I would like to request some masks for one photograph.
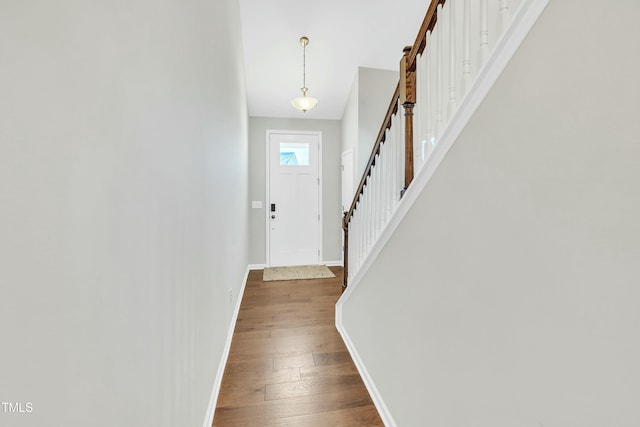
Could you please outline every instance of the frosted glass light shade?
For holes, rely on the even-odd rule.
[[[293,107],[304,112],[308,111],[316,106],[318,102],[318,100],[312,97],[306,96],[298,97],[290,101]]]

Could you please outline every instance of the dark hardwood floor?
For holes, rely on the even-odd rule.
[[[216,408],[213,427],[243,426],[384,426],[343,342],[335,327],[334,315],[336,302],[341,294],[342,267],[331,267],[337,278],[294,281],[262,282],[262,270],[250,271],[237,322]]]

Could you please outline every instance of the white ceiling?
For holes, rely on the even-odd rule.
[[[397,70],[404,46],[413,44],[429,4],[430,0],[239,0],[249,108],[250,116],[326,119],[341,119],[348,96],[358,68],[363,67]],[[319,102],[316,108],[305,113],[292,108],[290,99],[301,95],[302,79],[302,47],[298,40],[303,34],[311,40],[306,50],[308,95],[317,98]]]

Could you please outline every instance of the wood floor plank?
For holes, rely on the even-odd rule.
[[[235,405],[239,401],[243,402],[246,404],[263,402],[265,399],[265,392],[266,386],[264,383],[258,384],[227,381],[221,387],[217,405],[219,407],[227,407]]]
[[[271,337],[275,338],[310,335],[312,336],[321,335],[332,335],[333,332],[336,331],[334,324],[326,325],[319,325],[303,326],[297,327],[283,328],[279,328],[270,330]]]
[[[265,400],[273,400],[308,395],[326,393],[339,388],[343,390],[354,388],[358,388],[363,384],[358,373],[351,374],[328,376],[315,376],[292,382],[283,382],[275,384],[266,384]]]
[[[251,404],[244,404],[235,406],[217,407],[213,425],[223,427],[245,425],[265,425],[268,420],[272,420],[309,414],[316,414],[343,409],[356,408],[373,404],[365,388],[364,392],[354,393],[353,389],[347,389],[316,395],[308,395]]]
[[[375,406],[371,405],[325,412],[318,414],[311,414],[292,417],[281,418],[273,420],[266,420],[265,427],[385,427],[379,417]]]
[[[332,267],[337,278],[270,282],[262,282],[262,270],[252,270],[249,274],[236,325],[215,413],[213,426],[382,426],[383,424],[350,356],[335,326],[335,304],[341,294],[342,268]]]
[[[318,377],[340,375],[358,374],[357,369],[353,363],[344,363],[342,364],[332,364],[308,367],[300,367],[299,369],[300,379],[304,379],[312,377]]]
[[[350,363],[351,359],[350,355],[346,349],[342,351],[327,352],[323,353],[315,353],[314,358],[315,364],[319,366],[322,365],[327,365],[345,363]]]
[[[295,323],[285,320],[280,320],[276,321],[270,317],[268,318],[253,318],[255,319],[248,318],[238,319],[236,325],[235,332],[251,331],[285,329],[302,326],[333,325],[335,320],[329,317],[320,319],[298,319]]]
[[[235,361],[227,364],[224,374],[225,378],[231,383],[253,384],[257,386],[260,384],[271,384],[283,382],[288,382],[301,380],[300,371],[298,367],[279,369],[274,369],[274,361],[271,359],[253,359],[239,362]]]
[[[298,368],[308,366],[315,366],[313,355],[310,353],[304,353],[306,354],[295,355],[282,357],[278,357],[274,358],[274,369],[279,370],[289,368]]]

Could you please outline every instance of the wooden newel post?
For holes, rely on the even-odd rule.
[[[343,265],[343,277],[342,291],[343,293],[347,286],[348,270],[348,244],[349,238],[348,228],[349,226],[347,216],[349,212],[344,212],[342,220],[342,227],[344,232]]]
[[[405,113],[405,165],[404,188],[401,193],[402,196],[412,181],[414,176],[413,143],[413,109],[416,102],[416,72],[411,67],[409,55],[413,47],[409,46],[403,49],[404,55],[400,62],[400,90],[399,103],[404,107]]]

